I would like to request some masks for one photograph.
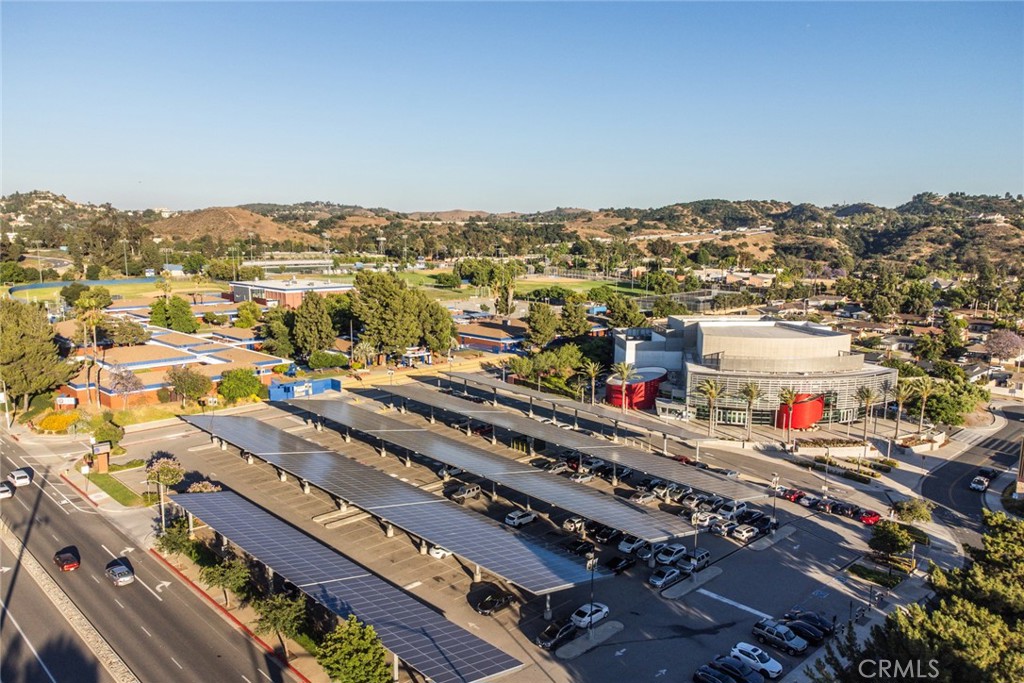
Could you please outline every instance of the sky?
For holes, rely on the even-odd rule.
[[[1024,2],[853,2],[592,2],[58,3],[0,2],[2,77],[2,194],[46,188],[79,202],[109,203],[124,209],[163,207],[179,210],[257,202],[325,201],[406,211],[466,209],[531,212],[563,207],[655,207],[702,199],[769,199],[825,205],[861,202],[897,207],[919,192],[1024,193]]]

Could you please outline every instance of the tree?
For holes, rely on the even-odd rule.
[[[716,380],[710,379],[706,379],[701,381],[697,388],[697,392],[704,397],[707,402],[709,411],[708,418],[708,436],[714,436],[715,429],[717,422],[717,401],[724,396],[724,387]]]
[[[416,291],[421,301],[421,309],[419,317],[423,345],[436,355],[445,353],[449,350],[456,335],[456,329],[451,314],[440,303],[428,299],[422,291]]]
[[[562,308],[558,331],[563,337],[577,337],[585,335],[590,331],[591,327],[590,323],[587,318],[585,306],[580,301],[574,300],[569,300]]]
[[[301,357],[307,358],[315,351],[327,349],[332,345],[335,337],[333,325],[324,298],[314,292],[308,292],[295,312],[293,331],[295,345]]]
[[[314,351],[309,357],[307,363],[310,369],[315,370],[329,368],[338,368],[346,366],[346,360],[343,354],[324,351]]]
[[[372,344],[375,349],[381,349],[389,353],[403,353],[407,347],[416,345],[422,337],[422,327],[419,320],[421,298],[415,292],[408,290],[406,282],[393,273],[376,273],[363,270],[357,274],[355,282],[357,291],[352,304],[352,312],[361,324],[360,340]]]
[[[872,527],[872,532],[868,544],[871,549],[886,556],[890,574],[892,567],[891,559],[893,555],[903,553],[909,550],[913,544],[913,539],[905,529],[895,522],[888,520],[881,520]]]
[[[753,381],[746,384],[740,389],[739,396],[744,399],[747,405],[746,422],[746,441],[751,441],[752,419],[753,405],[766,395],[758,383]]]
[[[229,403],[233,403],[239,399],[258,394],[262,385],[252,370],[244,368],[226,371],[222,376],[218,391]]]
[[[533,361],[530,358],[521,356],[516,356],[509,359],[507,364],[509,372],[522,379],[528,379],[532,378],[534,371]]]
[[[265,315],[261,334],[264,338],[263,349],[268,352],[283,358],[291,358],[295,352],[291,337],[292,333],[290,322],[293,316],[293,312],[280,308],[269,309]]]
[[[272,633],[277,635],[284,651],[285,659],[290,657],[285,638],[294,638],[298,636],[305,620],[305,604],[303,598],[290,598],[284,595],[278,594],[263,600],[258,600],[253,605],[258,615],[254,630],[259,635],[266,635]]]
[[[864,385],[857,388],[856,397],[864,409],[864,415],[863,438],[865,445],[860,459],[858,459],[858,473],[861,469],[864,454],[867,450],[868,438],[868,427],[870,420],[871,409],[879,399],[878,393],[871,387]]]
[[[590,380],[590,401],[591,405],[595,405],[596,383],[596,378],[605,370],[603,365],[590,359],[585,359],[582,363],[580,369],[581,374]]]
[[[337,683],[387,683],[392,679],[385,650],[372,626],[363,624],[351,613],[345,622],[340,624],[326,636],[316,651],[317,659],[331,679]]]
[[[147,480],[158,484],[160,496],[161,522],[161,528],[166,529],[165,514],[165,486],[175,486],[184,479],[184,468],[176,458],[164,452],[157,452],[146,467]]]
[[[1006,361],[1015,359],[1024,353],[1024,338],[1012,331],[1007,329],[1000,329],[992,332],[985,343],[986,352],[990,354],[992,358]]]
[[[98,349],[97,329],[105,318],[104,307],[110,304],[109,295],[105,297],[98,292],[99,288],[93,288],[79,296],[75,305],[78,319],[86,328],[90,330],[94,349]]]
[[[935,504],[930,501],[919,498],[912,498],[905,500],[896,502],[893,507],[898,518],[902,521],[910,523],[919,522],[927,522],[931,520],[932,514]]]
[[[352,360],[363,364],[364,365],[369,365],[377,354],[377,350],[375,346],[369,342],[361,340],[352,347]]]
[[[118,319],[114,324],[111,334],[112,341],[119,346],[130,346],[142,344],[149,340],[151,336],[149,332],[140,324],[134,321],[125,319]]]
[[[792,428],[792,421],[793,409],[797,399],[797,395],[794,389],[790,388],[784,388],[779,392],[778,399],[781,405],[785,405],[787,409],[785,415],[786,442],[789,443],[791,440]]]
[[[616,294],[609,298],[606,305],[608,309],[606,315],[614,327],[638,327],[646,324],[646,319],[634,300]]]
[[[225,608],[230,609],[229,591],[240,594],[247,586],[251,578],[251,573],[245,562],[238,558],[232,558],[215,564],[202,567],[200,571],[200,579],[212,588],[221,588],[224,594]]]
[[[652,306],[652,316],[655,318],[664,318],[674,315],[687,315],[689,311],[686,306],[673,300],[667,296],[659,296],[654,299]]]
[[[165,375],[165,379],[177,395],[181,397],[182,407],[185,406],[186,399],[195,402],[209,393],[213,386],[210,378],[196,371],[183,366],[176,366],[169,369]]]
[[[260,307],[254,301],[243,301],[237,306],[236,318],[233,326],[245,329],[251,329],[257,325],[262,314]]]
[[[168,317],[167,302],[166,298],[160,298],[153,301],[150,305],[150,312],[149,321],[152,326],[163,328],[169,328],[170,323]]]
[[[123,398],[123,410],[127,409],[130,394],[142,391],[145,387],[144,382],[133,372],[129,369],[121,366],[117,366],[111,370],[111,385],[114,391]]]
[[[558,325],[558,320],[551,306],[545,303],[534,302],[529,305],[529,311],[525,321],[529,327],[528,337],[531,343],[542,349],[555,338]]]
[[[924,419],[928,399],[940,391],[940,386],[936,384],[932,378],[926,376],[913,380],[914,393],[916,398],[920,400],[920,410],[918,430],[918,434],[923,433]]]
[[[912,384],[907,381],[898,381],[893,394],[893,398],[897,405],[897,409],[894,433],[893,438],[898,438],[903,414],[904,405],[913,398],[915,394],[915,390]]]
[[[639,373],[637,373],[633,364],[626,362],[619,362],[611,365],[611,374],[620,384],[621,410],[624,414],[628,407],[628,385],[630,381],[639,377]]]
[[[13,404],[20,398],[23,404],[23,410],[27,410],[32,397],[49,391],[65,383],[76,372],[76,366],[65,361],[59,354],[58,348],[54,341],[54,331],[47,318],[45,311],[36,305],[23,303],[13,299],[0,299],[0,377],[5,383]]]
[[[72,282],[72,283],[63,287],[60,291],[61,298],[66,302],[68,306],[74,307],[79,297],[90,289],[89,285],[84,285],[78,282]]]
[[[186,490],[187,493],[214,493],[222,490],[221,486],[205,479],[197,481],[190,484]]]
[[[185,555],[191,557],[194,553],[196,542],[191,538],[186,518],[179,518],[172,521],[171,525],[166,525],[156,540],[157,549],[166,554],[173,555]]]
[[[921,360],[937,361],[945,353],[945,348],[940,337],[930,334],[924,334],[917,338],[912,351],[913,356]]]
[[[495,264],[490,285],[492,294],[494,298],[494,306],[496,314],[504,316],[512,314],[515,310],[514,298],[515,294],[515,282],[519,266],[516,261],[508,261],[504,263]]]
[[[167,305],[168,327],[173,330],[184,333],[189,334],[196,332],[199,328],[199,323],[192,311],[191,307],[185,299],[175,295],[169,299]]]

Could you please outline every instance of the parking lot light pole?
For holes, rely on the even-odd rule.
[[[595,552],[591,551],[586,554],[587,562],[587,566],[590,571],[590,614],[588,622],[588,641],[593,639],[594,593],[594,575],[597,561]]]
[[[775,533],[777,522],[776,512],[778,495],[777,490],[779,483],[779,474],[774,472],[772,474],[772,490],[773,500],[772,523],[771,532],[774,536]]]

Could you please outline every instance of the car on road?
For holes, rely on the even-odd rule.
[[[985,491],[989,488],[990,480],[982,476],[975,476],[970,483],[969,488],[975,491]]]
[[[535,643],[543,649],[554,649],[571,638],[576,632],[576,625],[568,618],[564,618],[551,623],[536,637]]]
[[[656,562],[661,565],[673,565],[685,556],[687,549],[683,544],[677,543],[666,545],[655,557]]]
[[[595,476],[594,474],[589,472],[577,471],[569,477],[570,481],[577,483],[588,483],[594,480]]]
[[[0,482],[0,499],[11,498],[14,494],[14,489],[9,483],[5,482]]]
[[[571,555],[583,556],[594,551],[595,547],[594,544],[588,541],[575,539],[571,539],[562,545]]]
[[[783,621],[800,620],[810,624],[827,635],[833,635],[835,622],[835,617],[829,618],[818,612],[803,610],[792,610],[783,615]]]
[[[741,525],[732,530],[732,537],[741,542],[747,542],[759,536],[761,533],[755,526],[747,524],[749,525]]]
[[[708,665],[703,665],[694,672],[692,679],[695,683],[734,683],[734,679],[721,671]]]
[[[511,605],[518,602],[518,599],[512,594],[506,591],[496,589],[490,592],[481,599],[474,607],[477,612],[482,615],[488,616],[507,608]]]
[[[579,628],[587,628],[594,624],[596,624],[608,616],[609,610],[608,606],[602,603],[594,602],[582,605],[571,616],[572,623]]]
[[[597,542],[606,545],[617,543],[622,536],[622,532],[616,529],[606,526],[604,526],[594,532],[593,537]]]
[[[643,540],[635,536],[627,534],[620,541],[617,548],[620,552],[629,554],[635,552],[640,546],[644,544]]]
[[[74,571],[80,568],[80,559],[73,553],[66,551],[59,551],[53,556],[53,561],[57,568],[62,572],[69,572]]]
[[[505,524],[516,528],[521,527],[533,522],[537,519],[537,515],[534,511],[520,510],[515,510],[508,513],[504,520]]]
[[[444,559],[452,555],[452,552],[443,547],[435,545],[431,547],[429,551],[429,555],[437,559]]]
[[[995,480],[998,477],[999,473],[998,471],[992,468],[981,468],[978,472],[977,476],[983,477],[987,479],[991,482]]]
[[[799,489],[791,488],[784,491],[781,497],[789,501],[793,502],[797,502],[801,498],[807,495],[807,493]]]
[[[552,474],[559,474],[569,470],[569,466],[566,460],[555,460],[544,466],[544,470]]]
[[[605,563],[606,568],[618,575],[626,571],[636,565],[637,559],[631,555],[621,556],[621,555],[612,558]]]
[[[652,544],[645,542],[635,550],[635,554],[639,561],[648,561],[653,556],[657,556],[668,544],[665,542],[660,542]]]
[[[629,501],[637,504],[644,505],[651,503],[657,500],[657,498],[653,492],[647,491],[637,491],[630,496]]]
[[[802,620],[797,619],[795,620],[788,620],[784,622],[796,635],[802,638],[812,645],[820,645],[828,636],[811,624]]]
[[[763,683],[764,677],[745,662],[737,658],[728,656],[719,656],[707,665],[726,674],[733,680],[739,683]]]
[[[106,578],[116,587],[128,585],[135,581],[135,576],[132,570],[123,564],[118,563],[108,567],[105,571]]]
[[[665,588],[682,579],[684,575],[680,569],[670,566],[661,566],[656,568],[648,579],[648,583],[654,587],[660,589]]]
[[[773,679],[779,678],[783,671],[782,665],[761,648],[745,642],[739,642],[730,650],[730,656],[741,661],[766,677]]]
[[[808,642],[802,638],[786,625],[773,619],[763,618],[753,626],[752,633],[758,642],[764,644],[769,644],[776,648],[793,655],[801,654],[807,650]]]
[[[867,526],[872,526],[881,520],[881,515],[877,511],[869,510],[861,510],[857,518],[859,521]]]
[[[7,477],[8,482],[16,488],[31,484],[31,478],[28,472],[23,469],[17,469],[10,472]]]

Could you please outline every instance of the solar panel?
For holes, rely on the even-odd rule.
[[[340,401],[303,400],[287,402],[296,407],[307,410],[358,431],[382,438],[390,443],[467,471],[513,489],[536,500],[540,500],[651,542],[661,541],[694,533],[693,527],[678,516],[655,509],[644,508],[568,480],[519,463],[508,458],[425,429],[414,429],[404,422]]]
[[[316,450],[316,445],[250,417],[232,416],[190,416],[183,419],[323,490],[434,545],[438,545],[531,593],[539,595],[587,583],[592,576],[577,559],[542,544],[529,535],[510,529],[444,498],[396,479],[383,472],[331,451]],[[611,576],[601,570],[595,578]],[[277,451],[281,446],[288,450],[283,456]]]
[[[495,408],[485,411],[476,403],[436,391],[423,384],[406,384],[381,388],[394,395],[462,415],[524,435],[541,439],[549,443],[568,448],[669,481],[687,485],[699,490],[729,499],[740,501],[754,500],[767,497],[763,489],[746,483],[734,480],[694,467],[689,467],[669,458],[637,448],[589,436]]]
[[[175,495],[172,500],[328,609],[343,618],[352,613],[363,623],[373,626],[383,645],[412,668],[436,683],[470,683],[509,673],[523,667],[522,663],[460,627],[407,593],[232,492]]]

